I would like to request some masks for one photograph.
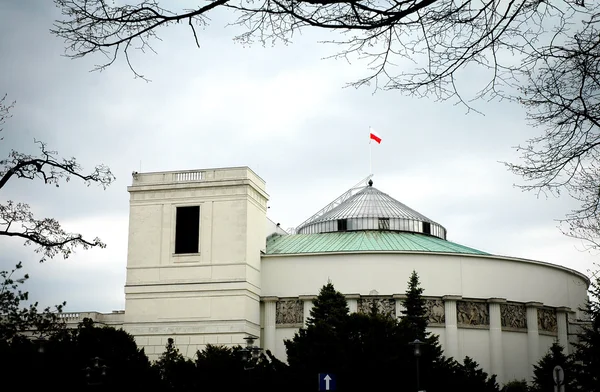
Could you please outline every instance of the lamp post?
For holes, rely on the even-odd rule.
[[[258,359],[259,353],[263,350],[260,347],[254,346],[254,342],[258,337],[251,335],[249,335],[243,339],[246,341],[246,347],[240,350],[242,353],[242,360],[249,366],[245,366],[244,370],[249,370],[253,368],[252,363]]]
[[[46,337],[40,336],[37,338],[32,340],[37,348],[37,352],[40,354],[44,354],[45,352],[45,348],[47,341]]]
[[[84,369],[86,378],[87,386],[99,386],[103,384],[106,378],[107,374],[108,368],[105,364],[100,364],[104,361],[98,357],[93,357],[92,360],[92,366],[88,366]]]
[[[33,341],[35,351],[34,356],[35,360],[33,366],[37,367],[36,372],[40,378],[33,379],[33,383],[41,387],[41,381],[39,380],[44,380],[48,371],[46,364],[46,357],[45,359],[47,339],[41,335],[36,338]]]
[[[426,343],[419,340],[420,339],[415,339],[414,341],[410,343],[414,348],[413,352],[416,360],[416,373],[417,387],[417,391],[420,391],[420,382],[419,363],[419,359],[421,355],[421,346]]]

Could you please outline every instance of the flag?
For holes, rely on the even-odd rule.
[[[374,140],[375,141],[379,144],[380,144],[382,139],[381,138],[371,127],[370,130],[370,140]]]

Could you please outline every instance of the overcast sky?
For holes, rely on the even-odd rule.
[[[449,102],[410,98],[393,91],[373,93],[373,88],[345,89],[344,84],[366,74],[364,64],[322,59],[336,49],[315,43],[324,36],[308,32],[289,45],[244,47],[232,41],[236,29],[223,27],[223,15],[214,15],[214,25],[200,33],[201,49],[196,48],[188,28],[180,25],[161,32],[162,42],[155,42],[156,55],[133,56],[134,63],[152,82],[135,79],[122,59],[104,72],[89,72],[101,58],[70,60],[63,56],[63,43],[48,32],[58,13],[49,0],[0,1],[0,93],[17,102],[0,143],[0,158],[13,149],[35,153],[34,138],[42,140],[66,157],[76,156],[87,169],[100,162],[110,166],[118,179],[108,190],[74,181],[58,188],[22,180],[10,182],[0,194],[0,199],[27,202],[38,217],[50,216],[59,219],[68,230],[81,232],[90,238],[100,236],[109,246],[103,250],[79,251],[67,260],[55,259],[40,265],[32,248],[23,247],[21,240],[0,238],[0,271],[22,261],[32,278],[26,287],[43,306],[67,300],[67,311],[123,309],[128,227],[128,192],[132,171],[165,171],[248,165],[266,181],[270,200],[269,218],[287,227],[296,226],[369,174],[368,127],[372,126],[384,140],[373,148],[373,186],[447,227],[449,240],[491,253],[539,260],[567,266],[587,274],[599,256],[583,252],[584,244],[561,235],[556,221],[575,206],[569,199],[541,198],[513,187],[521,180],[508,172],[500,162],[519,158],[512,147],[541,131],[527,126],[522,108],[516,104],[492,102],[476,104],[485,115],[465,114],[465,108]],[[467,92],[480,75],[473,71],[463,86]]]

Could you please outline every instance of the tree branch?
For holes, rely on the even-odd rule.
[[[9,201],[4,204],[0,204],[0,237],[17,237],[25,240],[25,245],[37,245],[36,252],[42,254],[41,262],[60,254],[65,258],[69,257],[77,246],[87,250],[92,247],[104,248],[106,246],[98,237],[91,241],[85,240],[81,234],[67,233],[61,226],[58,221],[52,218],[36,219],[31,212],[28,204]],[[18,179],[41,180],[46,184],[50,184],[58,187],[62,181],[68,182],[73,178],[79,179],[88,185],[95,183],[101,185],[104,189],[116,179],[110,169],[103,165],[96,166],[92,172],[85,173],[75,158],[64,159],[58,158],[58,153],[47,149],[46,144],[36,141],[40,148],[40,153],[37,157],[12,150],[6,159],[0,160],[0,193],[11,180]],[[2,113],[2,100],[0,100],[0,122],[9,117],[9,107]]]

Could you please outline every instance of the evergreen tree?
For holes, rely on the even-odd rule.
[[[560,366],[564,369],[565,385],[566,390],[574,390],[574,375],[572,359],[563,352],[563,347],[559,344],[554,342],[546,354],[534,365],[534,373],[530,390],[532,392],[541,392],[552,391],[554,387],[553,371],[556,366]]]
[[[466,357],[462,364],[453,359],[445,358],[438,336],[427,331],[428,318],[425,300],[422,296],[425,290],[421,287],[417,272],[413,271],[409,279],[405,298],[403,302],[404,308],[399,325],[403,329],[408,343],[417,339],[423,342],[421,349],[421,355],[419,359],[420,369],[420,389],[430,391],[460,390],[464,392],[493,392],[499,390],[495,375],[488,376],[473,359]],[[411,369],[416,369],[416,358],[409,358],[409,362],[404,365]],[[411,377],[407,379],[411,390],[416,390],[416,381]]]
[[[349,311],[346,299],[342,293],[336,291],[332,283],[328,282],[325,286],[322,287],[316,299],[314,300],[310,315],[307,319],[307,326],[317,326],[317,325],[334,327],[341,325],[346,321]]]
[[[600,292],[600,277],[596,276],[590,287],[590,298],[587,302],[583,310],[584,314],[589,318],[589,324],[582,326],[582,330],[578,335],[578,343],[575,344],[576,350],[573,356],[575,371],[575,376],[579,390],[583,392],[596,392],[600,391]]]
[[[166,391],[175,391],[179,392],[194,391],[198,389],[194,381],[196,374],[195,364],[191,360],[187,359],[180,353],[178,348],[176,347],[172,338],[168,338],[167,344],[164,351],[156,362],[152,366],[153,370],[159,375],[161,382],[161,390]]]
[[[237,391],[241,391],[247,386],[251,385],[251,371],[246,371],[244,362],[240,350],[241,346],[229,347],[209,344],[202,350],[197,352],[196,366],[197,370],[196,382],[200,386],[202,391],[208,392]]]
[[[69,382],[61,384],[60,391],[76,391],[87,390],[89,384],[99,384],[90,386],[99,390],[133,390],[156,391],[159,385],[159,380],[150,363],[143,349],[138,348],[133,336],[123,330],[107,326],[97,327],[91,319],[86,318],[79,325],[77,329],[60,331],[48,340],[43,354],[37,355],[41,366],[46,374],[53,380],[58,375]],[[46,384],[51,381],[45,380]]]
[[[346,359],[345,366],[338,379],[338,386],[340,390],[357,391],[382,390],[388,389],[389,379],[382,375],[393,374],[399,379],[411,376],[411,371],[407,365],[410,355],[406,333],[391,315],[380,313],[374,305],[367,314],[355,313],[350,315],[344,328],[347,339],[345,346]]]
[[[439,337],[430,333],[426,330],[428,322],[425,300],[422,296],[424,290],[421,286],[417,272],[413,270],[408,282],[406,293],[406,297],[403,301],[404,308],[400,321],[400,326],[404,331],[406,338],[406,344],[408,348],[410,356],[406,365],[411,371],[416,372],[416,359],[413,354],[414,346],[410,346],[410,343],[417,339],[422,342],[420,349],[421,353],[421,357],[419,358],[420,370],[421,389],[433,390],[436,384],[439,380],[432,376],[437,373],[446,372],[450,377],[452,365],[443,357],[443,351],[439,342]],[[411,388],[416,388],[416,382],[412,376],[408,381],[413,387]]]
[[[288,361],[295,381],[289,384],[301,390],[314,390],[316,377],[319,372],[330,372],[338,374],[343,370],[347,358],[345,352],[347,345],[346,324],[348,320],[349,309],[345,297],[340,292],[336,291],[332,283],[330,282],[323,286],[314,302],[308,319],[306,328],[301,328],[292,339],[284,342],[286,349]]]
[[[529,392],[529,387],[526,380],[522,379],[523,380],[513,380],[506,383],[501,390],[501,392]]]
[[[428,323],[425,302],[422,296],[424,289],[420,285],[418,274],[413,270],[408,283],[408,287],[406,293],[406,297],[403,301],[404,309],[402,313],[401,323],[403,327],[407,329],[411,335],[411,339],[425,340],[427,334],[426,329]]]

